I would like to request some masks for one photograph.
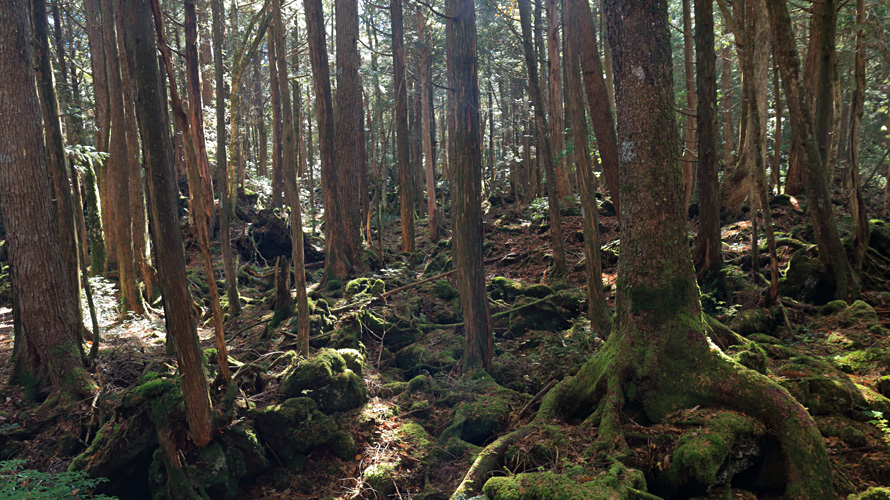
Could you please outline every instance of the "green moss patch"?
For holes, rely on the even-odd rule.
[[[296,360],[284,371],[281,382],[281,393],[288,397],[307,396],[316,402],[321,411],[328,414],[360,407],[368,400],[367,390],[361,377],[348,367],[345,359],[338,351],[331,349],[319,349],[312,358]]]

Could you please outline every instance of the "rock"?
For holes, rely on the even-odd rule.
[[[856,325],[866,327],[878,323],[878,318],[876,313],[870,305],[861,300],[858,300],[837,314],[837,318],[841,325],[845,327],[850,327]]]
[[[365,277],[352,280],[347,283],[344,292],[346,297],[353,297],[361,295],[371,297],[375,297],[385,292],[385,284],[381,279],[363,278]]]
[[[437,280],[434,285],[434,292],[437,297],[442,300],[449,301],[455,298],[459,295],[457,290],[446,280]]]
[[[297,465],[304,459],[304,455],[317,447],[331,443],[337,443],[343,439],[335,421],[321,411],[315,401],[307,397],[289,398],[279,405],[272,405],[253,412],[253,416],[259,438],[274,452],[278,459],[287,465]]]
[[[784,277],[780,280],[779,291],[781,295],[790,297],[800,301],[819,305],[827,303],[834,298],[835,286],[831,282],[823,264],[816,258],[807,256],[807,249],[800,249],[794,253]]]
[[[364,356],[361,352],[355,349],[338,349],[337,351],[343,358],[346,364],[347,368],[359,375],[362,375],[363,370]]]
[[[538,330],[552,332],[559,332],[569,327],[571,323],[566,319],[572,315],[563,312],[550,300],[544,300],[521,297],[514,304],[514,309],[509,315],[509,326],[504,335],[507,338],[516,338],[531,330]]]
[[[730,329],[744,337],[758,333],[767,334],[772,333],[775,329],[776,323],[776,319],[769,310],[757,309],[747,309],[739,312],[732,320],[729,325]]]
[[[880,487],[869,487],[867,490],[858,494],[852,494],[848,496],[848,500],[890,500],[890,488]]]
[[[890,399],[885,397],[866,387],[851,381],[848,379],[816,375],[799,378],[788,378],[779,380],[780,385],[786,388],[800,403],[806,407],[811,415],[842,415],[854,410],[874,410],[890,414]]]
[[[376,491],[378,496],[385,498],[395,492],[395,483],[394,479],[398,468],[398,464],[394,462],[378,462],[367,467],[362,474],[364,480],[370,488]]]
[[[612,478],[599,478],[583,483],[578,483],[565,475],[557,474],[551,471],[544,472],[523,473],[507,477],[492,477],[483,485],[483,493],[491,500],[570,500],[615,499],[623,499],[630,498],[623,488]]]
[[[294,357],[291,364],[283,373],[280,390],[283,395],[290,397],[297,397],[306,395],[317,403],[320,410],[327,414],[358,408],[368,401],[367,390],[361,377],[348,367],[342,355],[337,350],[322,348],[311,358],[298,360]]]

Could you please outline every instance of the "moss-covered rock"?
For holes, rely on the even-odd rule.
[[[399,466],[396,462],[378,462],[367,467],[362,474],[364,480],[370,488],[376,491],[378,496],[386,497],[395,492],[395,477]]]
[[[776,320],[774,316],[769,310],[761,309],[748,309],[739,312],[731,321],[729,327],[738,334],[746,337],[750,335],[759,333],[764,334],[769,334],[775,330]]]
[[[524,287],[520,282],[504,277],[499,276],[492,278],[488,287],[492,298],[496,300],[503,300],[506,302],[512,302],[518,296],[522,294]]]
[[[882,487],[869,487],[866,491],[856,494],[852,494],[848,496],[848,500],[890,500],[890,488]]]
[[[340,438],[340,432],[334,420],[322,412],[314,400],[306,397],[288,399],[279,405],[272,405],[253,412],[253,416],[259,437],[286,466],[298,463],[303,455],[315,448],[335,441]]]
[[[375,297],[385,292],[385,284],[382,280],[378,279],[362,277],[347,282],[344,291],[345,296],[349,297],[353,297],[361,295]]]
[[[493,477],[487,481],[483,487],[483,492],[490,500],[603,500],[626,499],[630,497],[617,481],[603,480],[599,478],[583,483],[579,483],[564,475],[554,473],[550,471],[526,473],[508,477]]]
[[[362,375],[364,366],[364,356],[358,349],[338,349],[337,351],[343,358],[346,364],[346,367],[360,376]]]
[[[423,272],[423,277],[430,277],[450,271],[453,269],[453,265],[450,251],[439,251],[425,266]]]
[[[434,285],[433,290],[436,296],[440,299],[447,301],[451,300],[458,296],[458,291],[446,280],[437,280]]]
[[[788,390],[813,415],[841,415],[854,410],[873,410],[890,413],[890,400],[865,386],[855,383],[845,378],[816,375],[796,379],[792,378],[780,380],[780,384]]]
[[[835,287],[831,282],[824,266],[820,260],[807,254],[808,249],[804,248],[795,252],[782,279],[779,284],[779,294],[804,302],[813,303],[818,305],[827,303],[834,298]]]
[[[847,302],[843,300],[834,300],[822,306],[819,310],[820,315],[832,315],[837,313],[847,308],[848,306]]]
[[[309,359],[295,359],[284,371],[281,382],[281,393],[288,397],[308,396],[316,402],[321,411],[328,414],[360,407],[368,400],[367,390],[361,377],[348,367],[346,361],[338,351],[331,349],[321,349]]]
[[[840,324],[845,327],[850,327],[855,325],[867,327],[878,322],[878,318],[876,313],[872,307],[867,303],[861,300],[857,300],[847,308],[837,313],[837,319]]]

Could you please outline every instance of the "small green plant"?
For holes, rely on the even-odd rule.
[[[886,443],[890,444],[890,424],[887,419],[883,417],[883,412],[877,411],[867,411],[865,414],[873,419],[868,421],[868,423],[876,427],[882,434],[882,440]]]
[[[539,197],[532,200],[526,210],[527,213],[533,222],[537,223],[545,219],[548,215],[548,197]]]
[[[78,500],[83,499],[116,500],[116,498],[104,495],[93,495],[92,491],[100,484],[108,480],[104,478],[91,478],[83,471],[73,472],[49,473],[24,468],[27,460],[0,461],[0,500]]]

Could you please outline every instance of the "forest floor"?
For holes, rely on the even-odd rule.
[[[398,219],[384,218],[383,259],[376,240],[362,281],[320,284],[321,265],[309,263],[313,348],[355,349],[365,359],[358,369],[367,389],[367,402],[356,408],[330,412],[330,422],[352,441],[348,447],[330,440],[285,458],[272,440],[259,435],[268,463],[262,469],[233,478],[237,489],[208,489],[209,498],[279,499],[304,498],[449,498],[483,446],[532,419],[542,394],[557,381],[574,373],[603,344],[585,316],[582,220],[575,205],[562,215],[570,275],[560,281],[549,277],[550,251],[546,206],[538,201],[524,210],[499,198],[486,201],[484,255],[495,339],[495,359],[490,378],[468,379],[459,375],[463,332],[447,243],[433,244],[418,220],[418,250],[412,254],[399,253]],[[828,301],[814,271],[795,284],[791,261],[814,255],[805,209],[794,198],[780,197],[773,204],[785,296],[782,307],[760,308],[764,279],[752,283],[751,222],[739,217],[722,227],[730,295],[723,297],[703,284],[703,304],[706,312],[742,336],[725,351],[745,365],[773,377],[810,410],[824,437],[838,499],[873,486],[890,486],[890,376],[890,282],[879,280],[882,258],[890,264],[890,230],[876,223],[875,263],[861,302],[848,306]],[[101,424],[112,419],[126,397],[151,373],[175,372],[176,359],[165,354],[163,316],[119,319],[113,282],[93,278],[102,335],[99,361],[91,368],[101,388],[99,397],[67,407],[65,422],[42,423],[34,417],[38,406],[8,382],[13,344],[11,308],[0,307],[0,460],[27,458],[30,468],[59,474],[93,441]],[[781,459],[773,441],[755,424],[733,434],[731,442],[711,455],[713,464],[694,466],[682,459],[691,436],[712,434],[726,413],[699,407],[682,410],[655,425],[640,410],[626,409],[621,421],[630,449],[624,463],[644,473],[649,492],[664,498],[780,498],[782,490]],[[257,259],[242,265],[238,283],[245,306],[241,316],[227,317],[226,330],[230,358],[257,368],[254,376],[240,381],[232,427],[249,424],[289,399],[282,391],[287,371],[298,365],[278,348],[295,333],[294,318],[271,331],[271,344],[258,342],[273,315],[274,262]],[[518,478],[548,471],[579,486],[608,474],[610,465],[591,452],[598,431],[580,414],[540,427],[510,448],[498,476]],[[613,306],[620,223],[605,202],[600,213],[604,279],[609,305]],[[188,243],[190,288],[198,304],[206,304],[207,288],[196,247]],[[138,480],[139,487],[118,482],[107,492],[125,499],[149,498],[149,480]],[[204,349],[215,347],[207,306],[198,332]],[[200,455],[187,455],[197,470],[209,467]],[[571,487],[538,498],[571,498]],[[243,210],[252,224],[263,215],[246,205]],[[765,251],[760,254],[760,270],[769,272]],[[873,213],[879,213],[880,193],[873,193]],[[841,230],[849,231],[849,217],[841,217]],[[244,243],[243,226],[232,237]]]

